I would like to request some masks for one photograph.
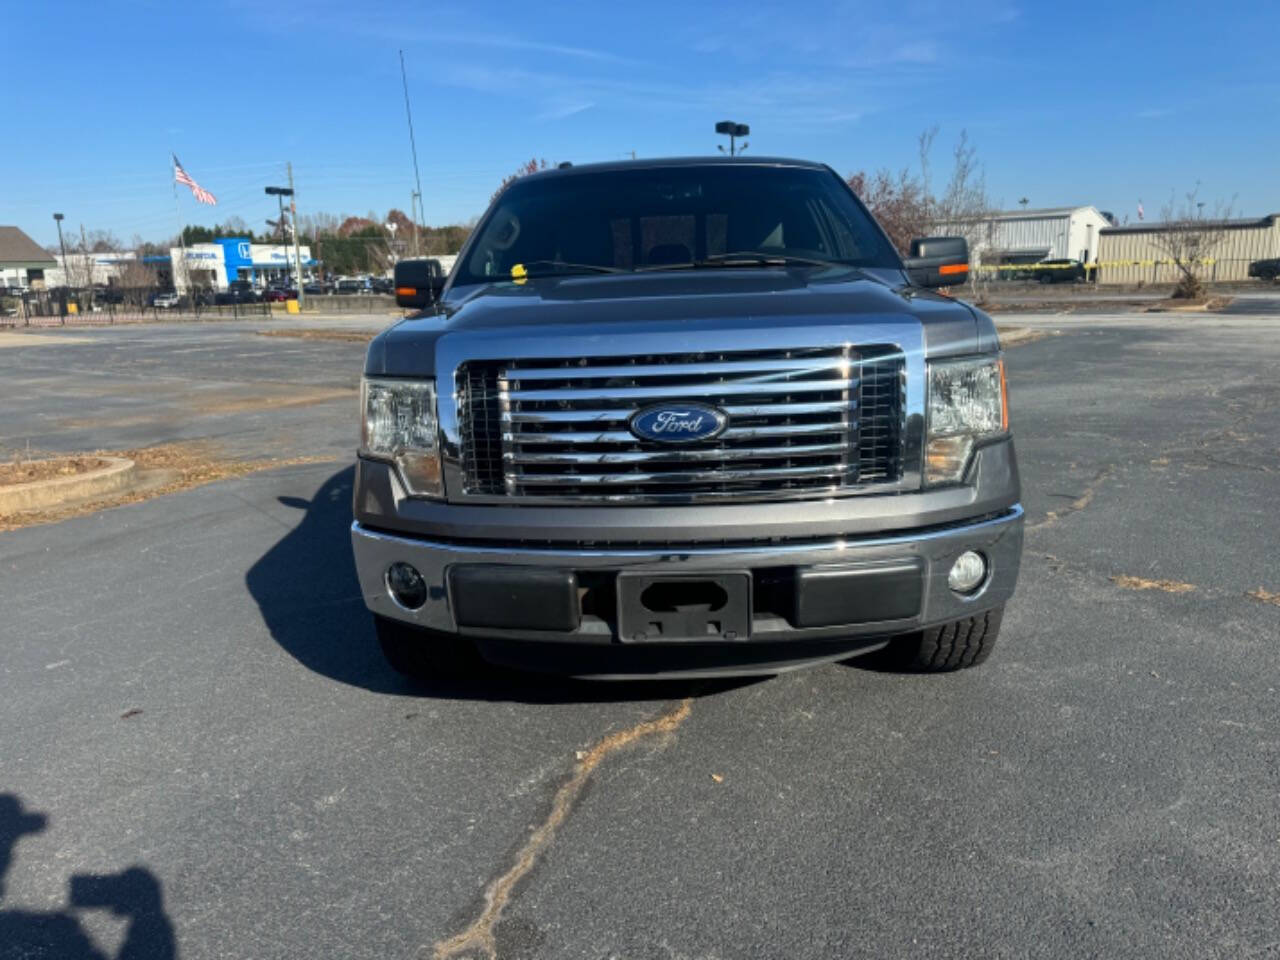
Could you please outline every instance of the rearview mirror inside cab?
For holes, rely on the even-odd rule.
[[[904,259],[904,267],[913,286],[933,288],[961,284],[969,277],[969,254],[967,242],[963,237],[914,238],[910,245],[910,255]]]
[[[397,305],[408,308],[425,308],[438,300],[446,279],[439,261],[431,258],[403,260],[394,265],[394,284]]]

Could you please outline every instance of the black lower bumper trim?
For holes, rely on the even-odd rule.
[[[571,632],[578,629],[581,618],[576,575],[574,571],[511,565],[470,564],[451,567],[449,575],[451,599],[458,626]]]

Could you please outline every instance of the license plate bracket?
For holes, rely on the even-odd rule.
[[[662,642],[733,642],[746,640],[750,633],[752,604],[751,596],[752,578],[749,571],[731,571],[671,574],[623,571],[617,578],[618,626],[620,640],[627,643]]]

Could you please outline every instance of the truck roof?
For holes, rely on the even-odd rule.
[[[827,169],[826,165],[818,162],[767,156],[736,157],[707,155],[703,156],[669,157],[619,160],[575,165],[562,168],[556,167],[523,176],[518,180],[572,176],[577,174],[673,167],[706,166],[774,166],[793,167],[820,170]]]

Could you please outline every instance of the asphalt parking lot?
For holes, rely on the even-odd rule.
[[[1280,515],[1280,303],[1225,315],[1016,317],[1046,335],[1008,351],[1013,411],[1028,522],[1022,578],[991,661],[977,669],[943,676],[902,675],[857,660],[754,681],[610,685],[492,676],[458,688],[411,689],[382,664],[354,579],[348,535],[360,343],[263,338],[252,323],[56,331],[0,351],[4,449],[76,450],[207,438],[234,455],[320,458],[0,537],[0,956],[114,957],[129,934],[144,957],[224,958],[501,956],[538,958],[939,957],[1259,957],[1280,955]]]

